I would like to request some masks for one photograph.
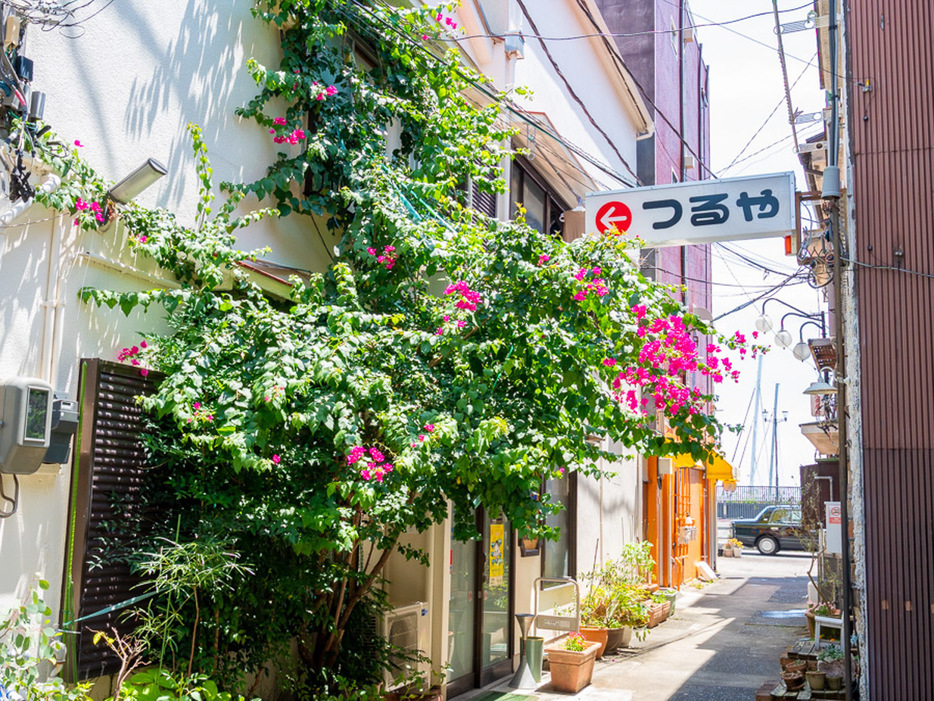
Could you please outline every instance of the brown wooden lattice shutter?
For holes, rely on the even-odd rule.
[[[145,453],[141,439],[143,430],[142,411],[134,398],[154,392],[154,376],[142,377],[139,368],[96,359],[83,359],[81,363],[80,403],[81,415],[73,462],[72,483],[69,506],[70,520],[66,552],[62,615],[63,628],[78,630],[78,634],[65,634],[68,650],[66,680],[82,680],[114,673],[119,670],[119,660],[103,645],[94,645],[89,629],[128,632],[130,625],[124,619],[125,609],[116,610],[85,621],[80,619],[143,594],[127,564],[104,557],[104,545],[126,545],[133,538],[132,525],[141,508],[141,486],[146,474]]]
[[[482,213],[494,219],[497,213],[497,200],[496,195],[486,192],[482,192],[474,181],[472,184],[472,208],[477,211]]]

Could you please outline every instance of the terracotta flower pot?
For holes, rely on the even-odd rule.
[[[585,650],[580,652],[568,650],[556,646],[547,648],[552,687],[558,691],[577,693],[591,682],[597,652],[600,646],[598,643],[591,643]]]
[[[803,687],[804,683],[804,675],[800,672],[782,672],[781,677],[786,687],[790,691],[794,691]]]
[[[803,674],[807,669],[807,660],[801,660],[795,659],[787,662],[784,666],[784,671],[792,673],[799,673]]]
[[[670,601],[665,601],[658,604],[648,600],[647,604],[649,607],[649,617],[647,627],[651,629],[667,619],[670,611],[671,605]]]
[[[580,626],[579,632],[584,639],[590,642],[599,644],[599,648],[596,657],[601,658],[606,650],[608,638],[608,629],[605,627],[591,626]]]

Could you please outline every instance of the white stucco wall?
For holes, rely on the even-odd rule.
[[[168,167],[169,174],[136,199],[142,204],[166,206],[187,223],[195,217],[198,187],[186,125],[192,121],[202,126],[216,183],[249,181],[261,176],[279,149],[255,123],[238,118],[234,111],[254,96],[257,89],[244,64],[251,57],[273,66],[279,59],[278,35],[250,14],[251,0],[214,3],[201,0],[177,0],[171,3],[115,3],[83,25],[84,33],[77,38],[29,27],[23,51],[35,64],[33,88],[47,93],[45,118],[66,144],[81,140],[81,154],[104,178],[119,180],[151,156]],[[10,227],[0,229],[0,377],[37,376],[50,381],[56,390],[76,400],[80,357],[115,359],[120,348],[138,343],[141,331],[159,329],[159,313],[123,315],[119,310],[97,310],[78,301],[78,291],[85,286],[125,290],[151,290],[160,280],[135,273],[126,266],[148,268],[145,261],[133,261],[120,226],[101,232],[78,232],[66,216],[50,219],[52,214],[33,207]],[[68,465],[61,469],[43,468],[38,475],[22,477],[19,510],[13,517],[0,520],[0,561],[7,565],[0,569],[0,609],[27,590],[37,572],[52,583],[47,597],[57,608],[62,576],[70,471]],[[240,243],[246,249],[269,245],[272,249],[269,259],[298,267],[322,270],[327,260],[307,218],[294,217],[262,223],[243,232]],[[5,476],[4,489],[12,495],[12,477]],[[0,212],[9,208],[9,202],[0,198]],[[244,203],[246,209],[259,206],[255,199]]]

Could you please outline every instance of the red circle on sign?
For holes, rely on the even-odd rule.
[[[626,232],[632,224],[632,216],[631,211],[628,206],[621,202],[617,201],[610,201],[603,204],[598,210],[596,216],[596,227],[600,233],[612,232],[614,228],[620,232]]]

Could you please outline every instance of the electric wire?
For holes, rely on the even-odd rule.
[[[625,184],[629,184],[629,177],[622,174],[584,149],[556,133],[513,102],[507,100],[497,95],[486,86],[471,76],[462,71],[458,70],[459,76],[474,87],[482,94],[542,133],[550,137],[619,182]],[[398,35],[405,41],[436,61],[440,60],[434,53],[382,17],[372,9],[363,4],[358,0],[352,0],[352,4],[361,11],[365,12],[390,31]],[[391,6],[380,0],[380,4],[392,10]]]
[[[777,104],[755,132],[749,139],[730,164],[719,171],[719,175],[722,175],[737,163],[749,147],[768,124],[780,108],[785,99],[783,97]],[[813,65],[814,61],[818,55],[817,51],[808,63],[791,86],[792,91],[796,87],[799,82]]]
[[[643,184],[638,176],[620,152],[613,140],[597,122],[575,91],[558,65],[544,40],[538,39],[540,44],[547,58],[564,85],[572,99],[577,103],[595,129],[601,134],[626,169],[635,179],[636,184]],[[519,7],[533,30],[538,33],[537,27],[523,0],[517,0]]]
[[[788,266],[783,269],[776,269],[768,266],[772,264],[781,265],[768,258],[765,258],[735,242],[728,243],[718,243],[717,245],[735,256],[740,258],[750,264],[771,273],[782,275],[786,275],[798,270],[800,266]]]
[[[867,269],[891,271],[930,279],[934,279],[934,274],[926,273],[918,271],[901,268],[894,266],[870,264],[844,258],[842,258],[840,262],[849,263]]]
[[[784,276],[794,272],[790,270],[782,271],[776,270],[752,258],[746,257],[739,253],[725,248],[720,249],[721,244],[716,244],[714,250],[714,255],[726,264],[730,261],[723,254],[728,253],[735,259],[745,266],[766,273],[762,277],[766,277],[770,274],[774,274]]]
[[[616,38],[625,38],[656,35],[666,35],[672,32],[668,29],[648,30],[636,32],[598,32],[561,36],[550,36],[534,33],[530,34],[523,32],[514,33],[523,38],[532,38],[549,41],[569,41],[601,37]],[[690,28],[725,26],[772,14],[771,10],[718,22],[710,22],[698,24],[692,24]],[[515,35],[511,32],[506,34],[481,33],[460,35],[456,37],[441,37],[440,40],[454,42],[476,38],[502,39],[506,35]],[[780,13],[786,13],[814,7],[810,2],[794,8],[779,10]]]
[[[797,272],[788,276],[768,290],[760,294],[724,313],[714,317],[713,321],[715,322],[744,309],[752,305],[756,302],[773,294],[789,284],[801,274]]]
[[[795,153],[799,154],[799,143],[794,116],[794,111],[791,96],[791,92],[789,84],[787,67],[780,22],[780,17],[778,11],[778,0],[772,0],[774,19],[776,30],[778,49],[778,55],[781,68],[785,98],[793,140],[793,144]]]
[[[607,47],[612,57],[617,70],[624,82],[626,82],[626,75],[635,83],[642,97],[672,130],[678,138],[682,145],[697,159],[698,165],[704,167],[716,180],[716,176],[705,159],[701,157],[685,139],[679,128],[674,125],[668,117],[649,96],[647,91],[626,66],[616,47],[612,47],[606,37],[602,37],[604,43]],[[595,28],[599,29],[599,25],[588,7],[584,4],[583,0],[575,0]]]

